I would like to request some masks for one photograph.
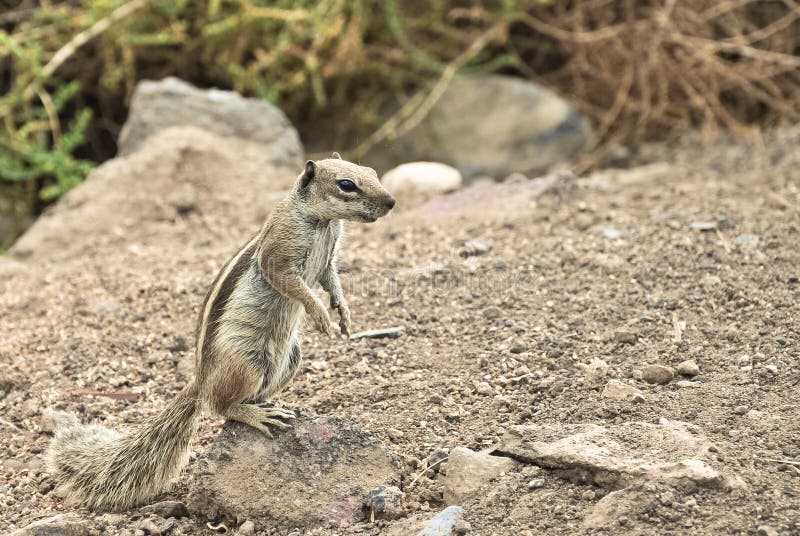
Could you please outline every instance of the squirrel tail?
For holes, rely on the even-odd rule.
[[[200,403],[196,386],[193,382],[174,398],[164,410],[130,434],[124,436],[113,430],[99,425],[75,426],[58,430],[48,451],[48,467],[56,482],[56,493],[64,497],[70,503],[83,505],[96,510],[124,510],[144,502],[165,491],[187,463],[190,442],[195,433],[200,413]]]

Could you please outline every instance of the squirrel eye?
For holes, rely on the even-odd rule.
[[[347,192],[352,192],[357,191],[357,187],[353,181],[345,179],[337,181],[337,184],[342,191]]]

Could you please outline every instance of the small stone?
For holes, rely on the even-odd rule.
[[[478,394],[486,396],[493,395],[494,391],[489,383],[484,381],[485,382],[478,382],[475,386],[475,390]]]
[[[404,433],[401,431],[397,429],[393,428],[389,428],[387,431],[387,435],[394,441],[398,441],[404,437]]]
[[[743,248],[754,248],[758,246],[760,241],[760,236],[753,234],[744,233],[739,235],[735,239],[735,243]]]
[[[456,523],[461,517],[463,509],[459,506],[454,505],[446,508],[433,517],[416,536],[451,536],[454,532]]]
[[[634,380],[638,381],[642,381],[643,377],[642,371],[639,369],[634,369],[631,374],[631,376]]]
[[[743,415],[747,413],[748,409],[748,407],[744,405],[739,405],[741,406],[736,406],[734,409],[734,413],[739,415]]]
[[[633,386],[616,379],[613,379],[608,381],[602,393],[602,396],[618,400],[632,400],[638,396],[643,398],[642,392]]]
[[[457,190],[462,186],[463,179],[460,172],[456,169],[445,164],[434,162],[411,162],[395,167],[384,174],[381,181],[388,190],[396,194],[408,193],[439,194]]]
[[[240,536],[252,536],[255,532],[255,525],[252,521],[248,520],[239,526],[237,533]]]
[[[699,367],[695,360],[686,360],[677,365],[677,374],[688,377],[693,377],[699,374]]]
[[[117,301],[111,300],[106,301],[98,302],[93,305],[91,310],[93,314],[97,315],[101,315],[114,312],[119,309],[119,305]]]
[[[764,367],[767,371],[773,374],[777,374],[778,372],[778,367],[775,365],[769,364]]]
[[[648,383],[662,385],[669,383],[674,378],[674,371],[669,367],[661,365],[646,365],[642,370],[643,380]]]
[[[599,226],[595,229],[606,238],[611,240],[615,240],[621,237],[621,232],[617,229],[612,227],[606,226]]]
[[[671,491],[666,491],[660,495],[659,499],[661,503],[665,506],[671,506],[675,500],[675,494]]]
[[[702,285],[707,288],[711,288],[717,286],[721,284],[721,280],[719,276],[711,274],[705,274],[701,280]]]
[[[502,311],[499,307],[491,306],[484,309],[484,316],[486,319],[493,320],[502,317]]]
[[[438,449],[428,456],[427,462],[427,466],[433,468],[434,471],[438,473],[440,465],[448,458],[448,451],[445,449]]]
[[[179,518],[188,517],[189,513],[185,504],[179,501],[163,501],[143,507],[139,510],[143,513],[148,515],[153,514],[165,518]]]
[[[458,519],[453,526],[453,533],[459,536],[462,536],[470,532],[472,528],[470,523],[462,519]]]
[[[518,354],[522,353],[527,351],[527,347],[523,342],[516,338],[512,344],[509,350],[511,353]]]
[[[603,380],[608,375],[609,367],[605,361],[595,356],[589,364],[580,364],[581,368],[583,368],[587,381],[592,382],[597,382]]]
[[[590,228],[595,222],[595,217],[591,214],[586,212],[582,212],[575,216],[574,220],[575,226],[579,231],[584,231]]]
[[[762,525],[757,528],[757,536],[777,536],[779,535],[778,531],[774,528],[766,525]]]
[[[459,504],[467,497],[477,492],[486,485],[494,478],[512,469],[517,465],[515,461],[509,458],[500,456],[494,456],[484,452],[476,452],[464,447],[455,447],[449,452],[447,474],[444,483],[443,495],[445,504],[450,505]]]
[[[60,429],[75,426],[79,424],[79,420],[75,415],[65,411],[55,410],[51,408],[48,408],[43,411],[40,422],[40,428],[42,432],[52,434]]]
[[[581,495],[582,500],[590,501],[595,499],[597,494],[594,490],[585,490]]]
[[[404,494],[397,486],[382,485],[375,488],[369,492],[365,500],[365,506],[374,514],[381,514],[382,517],[389,519],[399,517],[403,512],[403,502]]]
[[[747,412],[746,416],[751,419],[758,420],[760,420],[763,416],[763,412],[756,410],[751,409]]]
[[[166,519],[157,515],[150,515],[150,516],[141,520],[136,523],[136,527],[143,531],[150,536],[159,536],[163,534],[168,534],[177,526],[177,522],[174,518]]]
[[[702,385],[702,383],[701,382],[685,380],[681,380],[676,383],[677,386],[681,388],[685,388],[698,387]]]
[[[531,480],[530,480],[527,485],[528,489],[535,489],[543,487],[545,484],[545,480],[542,478],[535,478]]]
[[[717,223],[712,221],[699,221],[691,223],[691,228],[694,230],[704,232],[709,232],[715,230],[717,227]]]
[[[750,364],[751,360],[750,356],[748,355],[742,355],[738,360],[739,365],[742,366]]]
[[[478,239],[467,240],[459,252],[459,256],[464,258],[469,257],[482,255],[490,251],[492,247],[491,243],[487,240],[478,238]]]
[[[635,344],[637,341],[637,337],[635,333],[621,331],[614,332],[613,341],[619,344]]]

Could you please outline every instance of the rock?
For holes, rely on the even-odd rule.
[[[651,481],[662,481],[672,484],[682,483],[709,488],[730,488],[742,486],[741,481],[726,475],[711,466],[709,452],[714,446],[690,424],[676,421],[668,421],[663,424],[653,424],[642,422],[630,422],[607,427],[590,424],[556,425],[512,425],[495,452],[513,457],[514,459],[552,469],[562,476],[614,489]]]
[[[490,251],[493,245],[487,240],[478,238],[466,241],[463,247],[459,250],[458,255],[463,258],[482,255]]]
[[[595,504],[590,513],[584,518],[583,527],[587,529],[614,528],[618,524],[622,524],[621,520],[636,516],[652,504],[652,493],[647,492],[641,484],[609,493]]]
[[[420,194],[424,196],[437,195],[457,190],[462,186],[462,177],[460,172],[451,166],[434,162],[411,162],[395,167],[384,174],[381,179],[382,184],[394,195],[401,196],[411,194]]]
[[[351,334],[349,338],[351,340],[356,340],[362,338],[397,338],[403,331],[403,327],[392,327],[390,328],[376,329],[363,331]]]
[[[613,379],[608,381],[602,393],[602,396],[618,400],[627,400],[640,402],[644,400],[644,397],[641,391],[633,386],[616,379]]]
[[[220,136],[238,138],[263,145],[269,159],[273,164],[286,165],[301,169],[304,152],[298,134],[282,111],[262,100],[245,98],[234,92],[214,89],[202,90],[176,78],[169,77],[159,81],[142,81],[137,85],[131,103],[128,118],[121,131],[118,142],[119,155],[125,155],[138,151],[145,139],[166,128],[178,126],[192,126]]]
[[[163,518],[179,518],[188,517],[189,513],[184,502],[167,500],[152,504],[141,508],[140,511],[145,514],[152,514],[160,516]]]
[[[240,536],[252,536],[255,532],[255,525],[252,521],[248,520],[240,525],[236,533]]]
[[[475,391],[479,394],[485,396],[489,396],[494,394],[494,391],[491,386],[488,382],[483,381],[475,383]]]
[[[535,83],[511,76],[490,75],[463,78],[453,81],[420,125],[393,142],[389,147],[381,147],[379,152],[385,152],[390,164],[419,160],[430,160],[447,163],[457,168],[468,182],[480,176],[503,178],[517,172],[528,175],[537,174],[559,163],[571,159],[591,142],[592,136],[588,122],[564,100]]]
[[[773,374],[777,374],[778,372],[778,367],[772,364],[768,364],[764,366],[765,370]]]
[[[757,536],[778,536],[779,534],[778,530],[774,528],[767,525],[760,525],[757,529]]]
[[[62,514],[51,517],[41,519],[22,528],[7,534],[7,536],[84,536],[89,535],[89,528],[84,521],[74,514]]]
[[[227,423],[207,454],[198,460],[198,472],[192,477],[187,503],[190,512],[211,519],[232,521],[246,519],[278,531],[358,522],[368,518],[368,513],[363,507],[365,499],[374,488],[400,481],[399,463],[393,454],[370,436],[350,423],[334,417],[299,417],[288,431],[277,432],[274,440],[267,439],[260,432],[239,423]]]
[[[46,211],[15,243],[9,251],[13,257],[30,261],[54,257],[62,265],[87,255],[100,257],[118,251],[124,242],[127,254],[154,255],[166,249],[190,250],[214,238],[213,231],[199,229],[195,219],[181,215],[178,208],[166,202],[175,192],[193,191],[194,213],[201,214],[214,227],[243,230],[257,227],[281,196],[274,193],[289,190],[302,166],[278,167],[272,159],[270,146],[236,138],[224,138],[194,127],[184,126],[171,128],[152,134],[136,153],[107,161],[93,170],[86,179]],[[153,236],[159,237],[157,247],[153,245]]]
[[[613,341],[619,344],[635,344],[637,341],[637,337],[635,333],[621,331],[614,332]]]
[[[143,531],[145,534],[153,536],[159,536],[168,534],[174,530],[177,525],[177,522],[175,518],[165,519],[163,517],[156,515],[150,515],[149,517],[139,520],[135,525],[135,527]]]
[[[681,388],[698,387],[702,385],[702,383],[701,382],[685,380],[681,380],[676,383],[677,386]]]
[[[684,376],[689,377],[693,377],[699,374],[700,370],[695,360],[685,360],[678,365],[676,370],[678,374]]]
[[[721,285],[721,279],[719,276],[711,274],[705,274],[701,280],[702,285],[707,288],[712,288]]]
[[[464,499],[482,488],[493,478],[512,469],[516,466],[516,462],[509,458],[494,456],[484,452],[476,452],[464,447],[455,447],[449,453],[447,473],[444,483],[444,501],[446,505],[460,504]]]
[[[744,233],[739,235],[735,238],[735,243],[743,248],[754,248],[758,246],[761,238],[757,235]]]
[[[400,489],[395,486],[382,486],[377,487],[370,491],[365,500],[365,506],[372,514],[389,519],[400,517],[403,513],[403,502],[404,494]]]
[[[457,519],[453,527],[453,533],[458,536],[462,536],[469,533],[472,529],[471,524],[463,519]]]
[[[605,361],[595,356],[589,364],[582,364],[578,365],[583,369],[587,381],[591,383],[602,381],[608,375],[609,367]]]
[[[717,223],[712,221],[699,221],[691,223],[691,228],[696,231],[707,232],[713,231],[717,229]]]
[[[527,345],[522,341],[518,339],[515,339],[509,348],[509,352],[516,354],[520,354],[526,352],[528,349]]]
[[[422,531],[418,532],[416,536],[451,536],[456,534],[455,529],[456,523],[460,520],[462,513],[462,507],[458,506],[449,506],[440,512],[426,524]]]
[[[438,472],[441,464],[447,459],[449,454],[448,450],[444,449],[438,449],[428,456],[427,461],[427,466],[433,468],[434,472]]]
[[[749,408],[745,405],[739,405],[734,408],[734,413],[739,414],[737,415],[742,415],[746,414]]]
[[[642,368],[642,377],[645,382],[653,384],[663,385],[669,383],[674,377],[674,371],[669,367],[663,365],[659,365],[648,365]]]
[[[535,489],[543,487],[545,484],[545,480],[542,478],[536,478],[531,480],[530,480],[527,485],[528,489]]]
[[[42,432],[52,434],[61,429],[78,425],[80,420],[74,414],[64,411],[56,410],[52,408],[48,408],[43,411],[40,422],[40,428]]]

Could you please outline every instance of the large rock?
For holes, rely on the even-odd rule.
[[[257,529],[285,530],[351,523],[369,519],[364,503],[371,490],[381,485],[397,484],[400,479],[398,464],[393,455],[379,443],[350,423],[331,417],[322,416],[315,418],[299,418],[292,429],[276,434],[276,439],[270,440],[254,429],[237,423],[228,423],[207,454],[198,461],[198,470],[193,478],[187,504],[191,512],[209,519],[233,521],[247,519],[254,522]]]
[[[403,164],[389,171],[382,176],[381,181],[386,188],[395,195],[412,194],[441,194],[459,189],[462,184],[462,177],[458,170],[450,166],[434,162],[413,162],[411,163]]]
[[[9,252],[18,259],[38,259],[52,256],[62,261],[70,258],[91,256],[102,257],[112,251],[118,255],[121,250],[135,254],[168,254],[174,249],[201,251],[207,248],[209,236],[218,241],[228,232],[238,230],[236,241],[257,230],[272,207],[293,184],[302,166],[277,166],[270,157],[271,151],[266,145],[235,138],[227,138],[193,127],[185,126],[166,129],[151,136],[136,153],[108,161],[93,171],[86,180],[44,213],[26,233],[19,238]]]
[[[689,424],[676,421],[670,421],[664,424],[633,422],[607,427],[590,424],[564,425],[514,425],[504,438],[497,452],[525,462],[556,470],[565,477],[614,489],[618,489],[638,483],[656,481],[674,484],[691,484],[702,487],[720,489],[738,487],[742,485],[740,480],[726,475],[710,465],[713,445]]]
[[[234,92],[213,89],[202,90],[176,78],[169,77],[159,81],[142,81],[137,86],[132,99],[128,118],[120,134],[118,145],[120,155],[130,154],[138,149],[148,137],[165,128],[190,125],[224,137],[235,137],[264,145],[270,160],[281,165],[300,165],[304,152],[297,133],[285,115],[277,108],[261,100],[245,98]]]
[[[397,140],[374,151],[376,159],[385,151],[387,168],[408,161],[434,161],[448,163],[459,169],[467,182],[481,175],[502,179],[514,172],[535,173],[545,170],[556,164],[570,159],[590,143],[591,136],[590,127],[585,119],[564,100],[535,83],[513,77],[493,75],[460,79],[453,82],[428,115],[418,126]]]
[[[493,456],[484,452],[475,452],[465,447],[455,447],[449,454],[447,466],[447,473],[444,485],[444,501],[446,505],[453,505],[462,504],[467,497],[477,492],[486,485],[494,478],[513,469],[517,464],[514,460],[503,457]]]

